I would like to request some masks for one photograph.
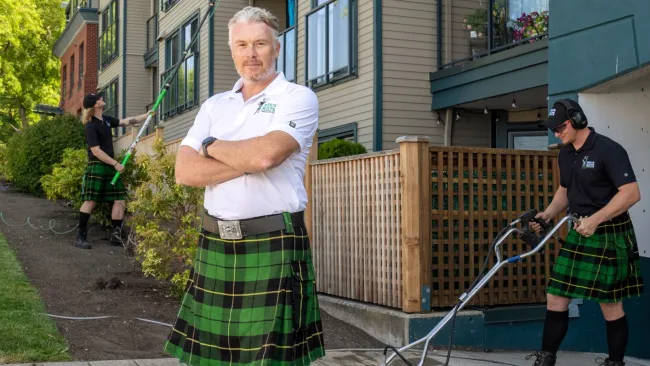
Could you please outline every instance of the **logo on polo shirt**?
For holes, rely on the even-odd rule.
[[[266,102],[261,107],[260,112],[265,113],[275,113],[275,112],[277,105],[276,103]]]
[[[295,128],[296,124],[292,121],[289,122],[290,127]]]
[[[588,158],[590,157],[586,156],[585,156],[582,161],[582,169],[591,169],[595,168],[595,162],[593,161],[589,161]]]

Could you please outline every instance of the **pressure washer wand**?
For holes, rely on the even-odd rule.
[[[209,0],[208,10],[203,17],[194,36],[189,44],[183,52],[183,57],[168,76],[163,83],[163,86],[160,93],[149,114],[136,137],[128,149],[121,163],[125,168],[132,155],[132,153],[151,120],[155,111],[156,111],[167,93],[171,82],[175,77],[178,71],[190,52],[189,51],[194,45],[206,20],[211,17],[221,1],[222,0],[218,0],[215,5],[215,0]],[[111,182],[114,186],[121,174],[120,172],[116,172]]]

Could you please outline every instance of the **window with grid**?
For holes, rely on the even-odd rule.
[[[198,71],[199,52],[198,47],[199,41],[197,40],[189,51],[186,58],[183,59],[183,52],[189,45],[192,39],[198,30],[198,18],[194,18],[181,26],[182,27],[165,41],[165,71],[161,78],[161,82],[164,82],[174,69],[180,63],[178,71],[174,78],[169,82],[170,86],[163,100],[162,107],[162,119],[181,113],[185,110],[198,104]]]
[[[61,99],[64,100],[65,100],[66,93],[67,79],[67,65],[65,65],[63,66],[62,75],[61,94]]]
[[[73,91],[74,87],[75,73],[75,67],[74,69],[75,63],[75,57],[76,56],[72,55],[70,61],[70,81],[69,96],[72,96]]]
[[[79,74],[78,88],[79,90],[82,86],[83,77],[84,69],[84,43],[81,43],[79,49]]]
[[[103,88],[100,92],[102,94],[105,105],[103,115],[110,116],[115,118],[119,118],[119,105],[118,101],[119,91],[119,80],[115,79]],[[115,136],[123,135],[125,131],[125,127],[118,127],[114,129]]]
[[[356,29],[357,7],[357,0],[313,0],[314,9],[307,14],[306,31],[307,35],[306,58],[306,82],[309,87],[316,87],[325,85],[357,74],[357,34]]]
[[[114,60],[117,58],[119,52],[118,41],[118,16],[119,18],[118,0],[113,0],[104,10],[101,15],[101,33],[99,38],[100,56],[100,61],[99,61],[101,69],[103,69],[107,66]]]

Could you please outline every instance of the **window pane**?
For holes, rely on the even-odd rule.
[[[195,66],[196,56],[190,56],[187,60],[187,102],[193,102],[195,99],[195,95],[194,91],[196,78],[195,70]]]
[[[186,70],[185,63],[182,63],[179,69],[176,77],[178,81],[178,105],[181,106],[185,104],[186,88],[186,76],[185,72]]]
[[[192,24],[188,24],[188,25],[184,27],[184,41],[183,50],[187,49],[187,48],[191,42],[192,36]]]
[[[285,69],[285,75],[287,80],[294,81],[295,79],[295,52],[296,48],[295,35],[295,28],[286,33],[286,47],[285,52],[286,56],[284,61],[286,66]]]
[[[324,8],[308,16],[308,22],[308,80],[312,80],[325,74],[325,43],[326,39],[325,28],[325,8]]]
[[[284,71],[284,55],[287,51],[285,48],[285,42],[286,34],[285,34],[280,37],[279,38],[280,46],[280,50],[276,66],[276,70],[280,71]]]
[[[329,72],[334,72],[340,69],[348,66],[350,38],[349,15],[349,0],[338,0],[328,6],[329,14]]]

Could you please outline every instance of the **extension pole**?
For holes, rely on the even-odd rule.
[[[189,51],[194,45],[207,18],[212,16],[216,8],[221,1],[222,0],[218,0],[216,5],[214,0],[209,0],[208,10],[202,19],[195,34],[190,43],[183,52],[183,57],[168,76],[163,83],[163,86],[160,93],[155,102],[151,110],[156,111],[167,93],[171,82],[174,78],[190,52]],[[154,114],[150,112],[136,137],[128,149],[126,154],[121,163],[125,168],[132,155],[132,153],[151,120]],[[121,174],[120,172],[116,172],[110,184],[115,185]]]

